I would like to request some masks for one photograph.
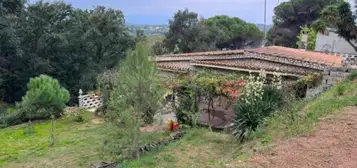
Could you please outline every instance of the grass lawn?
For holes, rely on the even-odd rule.
[[[19,126],[0,129],[0,167],[77,167],[89,167],[90,164],[96,163],[102,161],[100,158],[100,147],[105,129],[103,125],[99,124],[94,124],[90,121],[95,118],[88,112],[84,112],[83,115],[86,122],[82,123],[74,122],[69,116],[55,121],[55,146],[49,148],[49,140],[51,125],[50,121],[41,122],[34,124],[35,133],[31,135],[26,134],[28,128],[27,124],[19,125]],[[147,141],[154,140],[167,135],[163,133],[151,133],[146,136]]]
[[[140,160],[135,160],[126,162],[121,165],[121,168],[169,168],[220,168],[225,166],[225,164],[230,162],[234,158],[237,147],[235,141],[232,141],[231,136],[228,134],[214,132],[210,132],[207,128],[196,128],[191,130],[180,140],[158,150],[147,154],[142,156]]]

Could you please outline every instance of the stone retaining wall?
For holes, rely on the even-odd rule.
[[[345,79],[352,71],[356,70],[357,69],[342,67],[332,67],[325,69],[323,73],[323,77],[321,85],[318,86],[313,88],[308,88],[306,94],[306,98],[309,99],[314,98],[320,95],[332,87],[337,83]]]

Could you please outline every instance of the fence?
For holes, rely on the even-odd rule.
[[[83,94],[83,93],[81,89],[80,88],[79,94],[79,98],[78,96],[79,102],[79,107],[82,108],[90,109],[93,108],[97,108],[101,106],[102,104],[102,102],[101,97],[94,94],[81,95]]]

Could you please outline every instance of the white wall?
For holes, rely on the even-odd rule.
[[[335,33],[331,32],[327,35],[323,35],[325,34],[319,33],[317,35],[315,52],[316,51],[330,52],[339,53],[357,53],[354,49],[346,40],[341,37],[340,37]]]

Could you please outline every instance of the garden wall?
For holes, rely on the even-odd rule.
[[[332,87],[337,83],[343,80],[353,71],[357,70],[357,69],[340,67],[332,67],[325,69],[323,73],[323,77],[321,85],[318,86],[313,88],[311,87],[307,88],[306,97],[307,99],[314,98],[320,95]]]

